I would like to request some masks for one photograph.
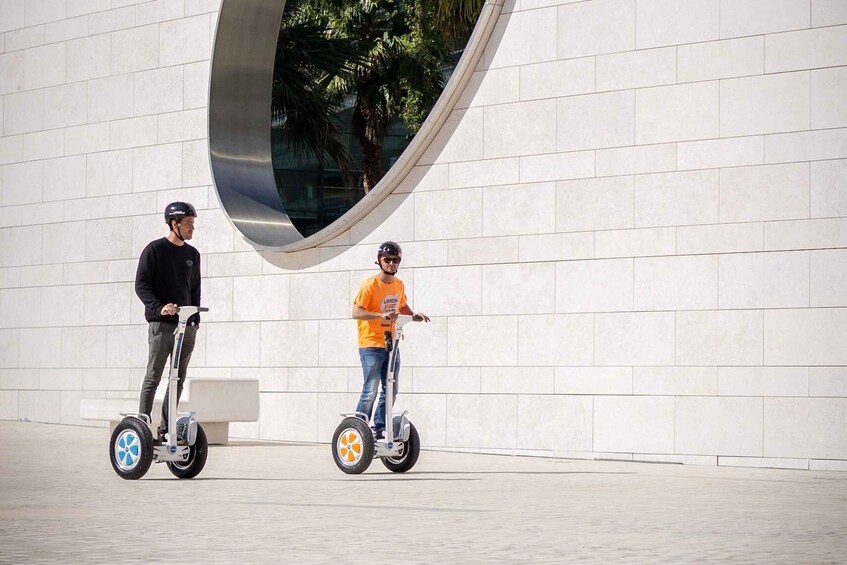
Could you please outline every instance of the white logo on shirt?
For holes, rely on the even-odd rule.
[[[388,295],[383,299],[382,308],[382,313],[394,313],[398,311],[399,299],[396,295]]]

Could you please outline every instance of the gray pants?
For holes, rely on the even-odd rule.
[[[140,413],[151,415],[155,394],[168,358],[172,355],[174,344],[174,333],[178,324],[163,322],[150,322],[148,329],[148,339],[149,349],[147,369],[142,386],[139,409]],[[188,366],[195,344],[197,328],[193,326],[187,326],[183,340],[178,373],[177,404],[182,392]],[[167,431],[169,392],[168,387],[162,406],[162,416],[158,430],[161,437]]]

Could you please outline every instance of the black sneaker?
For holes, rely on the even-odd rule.
[[[375,440],[383,440],[384,438],[384,429],[374,430],[374,436]]]

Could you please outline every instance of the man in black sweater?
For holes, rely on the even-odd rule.
[[[139,412],[150,416],[156,391],[167,360],[171,355],[174,344],[174,334],[178,324],[177,307],[186,305],[200,306],[201,290],[200,253],[186,241],[193,238],[196,210],[190,203],[174,202],[165,207],[164,218],[169,227],[169,236],[150,242],[140,255],[134,290],[145,306],[145,317],[148,322],[148,338],[149,350],[147,368],[141,392]],[[183,388],[188,364],[194,348],[199,319],[199,313],[189,319],[181,350],[178,375],[177,404]],[[163,439],[167,431],[168,413],[168,391],[162,404],[162,417],[158,429],[159,440]]]

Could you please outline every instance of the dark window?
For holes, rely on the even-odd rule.
[[[272,124],[272,161],[277,188],[285,211],[295,227],[305,237],[320,231],[342,216],[365,196],[365,167],[364,151],[354,130],[353,118],[356,97],[348,94],[341,103],[336,103],[332,114],[338,134],[337,138],[346,149],[350,160],[346,174],[335,160],[325,158],[323,163],[312,150],[303,150],[302,143],[297,151],[285,139],[291,139],[293,128],[289,125],[288,137],[283,135],[287,120],[283,112],[278,112]],[[294,69],[299,81],[304,76],[319,76],[307,63],[317,59],[304,51],[311,48],[315,54],[321,51],[320,37],[316,42],[313,34],[307,41],[299,37],[285,41],[286,22],[293,21],[288,6],[301,6],[306,2],[291,2],[286,4],[286,14],[283,19],[275,67],[275,77],[284,75],[280,62],[286,57],[289,65],[294,61],[303,67]],[[394,164],[412,140],[413,133],[399,116],[390,121],[382,142],[380,161],[383,175]],[[440,47],[441,58],[433,69],[434,74],[441,77],[445,86],[469,38],[469,30],[460,37],[446,41]],[[285,80],[279,79],[274,89],[285,89]],[[440,90],[425,109],[430,110]],[[285,49],[305,49],[303,51],[287,53]],[[439,57],[430,57],[427,61],[436,61]],[[319,25],[328,25],[326,20]]]

